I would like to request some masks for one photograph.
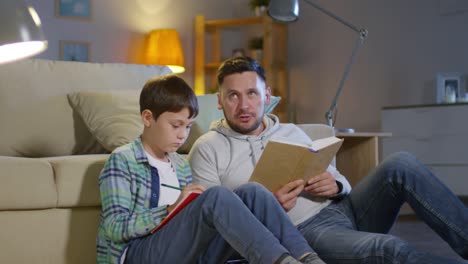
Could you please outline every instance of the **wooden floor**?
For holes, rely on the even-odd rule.
[[[401,238],[408,242],[416,248],[427,252],[431,252],[432,254],[447,257],[458,259],[462,259],[450,248],[450,246],[443,240],[430,228],[426,224],[420,220],[414,215],[408,215],[406,216],[401,216],[393,228],[389,233],[396,235]],[[468,197],[461,197],[461,199],[468,207]]]
[[[390,232],[406,241],[414,247],[421,250],[426,252],[430,252],[435,255],[458,259],[461,259],[450,247],[447,243],[438,236],[433,230],[429,228],[426,224],[415,217],[410,217],[406,216],[399,219],[396,224]]]

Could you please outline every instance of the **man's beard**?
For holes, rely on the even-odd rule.
[[[247,128],[243,128],[233,123],[227,118],[226,117],[227,116],[224,112],[226,123],[227,122],[231,129],[241,134],[248,134],[253,131],[254,131],[259,128],[259,127],[262,123],[263,119],[263,115],[259,118],[257,119],[255,123],[251,126]],[[242,113],[238,114],[241,115]]]

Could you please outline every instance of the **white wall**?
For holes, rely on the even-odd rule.
[[[468,60],[466,50],[468,42],[466,27],[468,20],[468,1],[464,0],[352,0],[316,0],[320,4],[358,26],[363,26],[369,30],[369,35],[360,52],[339,100],[337,127],[351,127],[361,130],[374,131],[380,128],[380,108],[386,106],[431,103],[435,101],[435,76],[438,71],[450,72],[457,71],[468,73]],[[139,63],[145,36],[151,29],[164,28],[176,28],[181,37],[186,63],[186,72],[181,76],[193,85],[194,33],[194,19],[196,14],[203,14],[209,19],[217,19],[250,16],[247,0],[92,0],[93,16],[91,21],[78,21],[54,17],[54,0],[29,0],[41,17],[46,35],[49,40],[49,49],[38,57],[58,60],[59,40],[87,41],[91,43],[91,62],[106,62]],[[300,19],[289,26],[289,57],[291,101],[296,123],[321,123],[332,99],[357,36],[345,27],[309,6],[304,1],[300,1],[301,7]]]

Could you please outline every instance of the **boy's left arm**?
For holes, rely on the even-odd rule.
[[[99,184],[102,204],[102,215],[104,218],[104,225],[108,237],[114,241],[127,241],[149,234],[152,229],[167,215],[167,206],[161,206],[154,208],[144,208],[135,210],[136,204],[135,197],[132,197],[132,180],[127,162],[124,158],[118,155],[111,154],[104,168],[101,173],[99,180]]]

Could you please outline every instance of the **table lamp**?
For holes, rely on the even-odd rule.
[[[351,67],[354,63],[356,56],[368,33],[367,29],[360,29],[317,4],[308,0],[304,0],[304,1],[342,24],[355,32],[359,35],[349,61],[346,66],[337,90],[329,109],[325,115],[326,121],[329,126],[333,127],[334,125],[335,114],[338,98],[348,77]],[[274,19],[283,22],[292,22],[298,19],[299,13],[299,5],[298,0],[271,0],[268,7],[268,15]],[[354,129],[347,128],[347,129],[334,129],[338,132],[349,133],[353,133]]]
[[[43,51],[47,48],[47,41],[44,37],[41,27],[41,23],[39,17],[34,8],[19,0],[0,0],[0,64],[22,59],[35,55]]]
[[[184,59],[180,41],[178,33],[175,29],[159,29],[151,31],[148,37],[145,55],[145,63],[150,64],[165,65],[169,67],[173,73],[181,73],[185,71],[184,63]]]

